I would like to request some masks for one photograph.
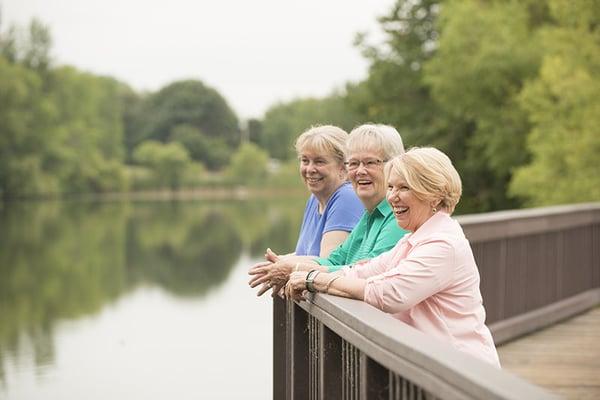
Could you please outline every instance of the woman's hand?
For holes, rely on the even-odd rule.
[[[278,255],[269,248],[267,248],[264,256],[267,261],[274,263],[280,260],[280,256]]]
[[[257,294],[259,297],[271,288],[275,286],[277,282],[272,282],[272,278],[269,274],[272,264],[282,259],[268,247],[264,255],[266,260],[255,264],[250,268],[248,273],[252,276],[251,280],[247,283],[253,288],[261,284],[262,285]],[[283,295],[283,287],[285,282],[276,289],[279,289],[273,291],[273,296],[277,294]]]
[[[273,296],[278,294],[280,290],[284,287],[292,271],[292,265],[284,260],[267,264],[261,263],[257,264],[249,270],[249,274],[254,276],[253,277],[248,284],[253,288],[259,285],[264,284],[258,291],[257,296],[260,296],[273,287]]]
[[[257,279],[264,275],[268,269],[268,268],[272,263],[268,261],[264,261],[255,264],[249,269],[248,274],[254,277],[249,281],[249,286],[254,287],[253,282]]]
[[[285,296],[295,300],[299,300],[303,298],[303,293],[306,289],[306,279],[309,272],[303,271],[298,271],[292,273],[289,277],[289,279],[285,287]]]

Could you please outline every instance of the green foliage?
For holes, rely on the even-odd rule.
[[[442,31],[436,55],[427,63],[425,80],[430,84],[434,97],[444,110],[474,125],[473,137],[468,141],[468,145],[484,166],[493,171],[498,179],[504,179],[509,175],[511,166],[522,164],[526,159],[524,140],[528,127],[525,112],[521,110],[515,100],[524,82],[536,73],[540,58],[536,42],[529,31],[527,10],[520,3],[514,2],[487,4],[473,1],[447,2],[443,9],[440,23]]]
[[[12,25],[7,32],[0,36],[0,55],[11,63],[18,63],[30,69],[42,72],[48,69],[51,63],[50,52],[52,41],[49,29],[40,21],[34,18],[30,23],[28,29],[24,31]]]
[[[269,186],[280,187],[278,188],[285,187],[292,189],[306,189],[299,173],[298,159],[292,159],[276,166],[269,176],[268,180]]]
[[[231,162],[227,170],[227,174],[232,181],[242,184],[252,184],[264,182],[267,176],[268,158],[268,154],[257,146],[251,143],[243,143],[232,157]]]
[[[1,36],[0,47],[0,108],[0,196],[5,197],[14,197],[44,195],[68,192],[88,192],[126,189],[126,182],[122,166],[123,152],[123,139],[122,116],[119,98],[120,84],[114,80],[79,72],[70,67],[50,68],[49,48],[51,43],[49,31],[40,23],[34,20],[25,36],[14,28]]]
[[[166,142],[180,124],[195,128],[200,133],[208,138],[219,140],[230,147],[235,147],[239,142],[240,137],[237,117],[220,94],[215,90],[206,86],[201,81],[187,80],[170,84],[155,93],[151,93],[143,99],[134,122],[127,133],[127,143],[130,151],[144,140],[154,140]]]
[[[520,107],[517,98],[525,81],[535,75],[540,61],[536,37],[529,27],[530,18],[526,3],[511,2],[449,1],[444,3],[439,19],[440,35],[435,55],[426,63],[424,80],[431,88],[432,97],[441,110],[460,124],[464,130],[451,132],[460,136],[464,157],[452,154],[465,181],[465,201],[461,208],[471,211],[481,211],[517,207],[517,203],[507,197],[506,193],[513,169],[527,161],[528,157],[525,141],[529,126],[526,112]]]
[[[423,65],[433,54],[438,34],[435,23],[439,10],[439,1],[424,0],[420,1],[397,1],[388,14],[378,20],[385,34],[384,43],[375,45],[369,43],[365,35],[358,35],[356,43],[370,63],[368,78],[361,83],[348,85],[348,102],[353,110],[358,113],[363,121],[371,121],[390,124],[398,129],[405,143],[413,145],[422,144],[431,144],[438,128],[438,109],[431,99],[429,89],[423,81]]]
[[[597,24],[600,19],[600,2],[578,2],[550,1],[550,8],[557,25],[546,28],[541,36],[545,54],[541,70],[538,77],[527,84],[520,97],[521,104],[527,110],[533,127],[526,143],[533,156],[531,164],[518,168],[511,184],[511,193],[525,197],[529,205],[539,205],[600,200],[600,176],[597,157],[600,153],[600,136],[597,131],[600,123],[600,28]]]
[[[290,159],[295,156],[294,144],[297,137],[312,126],[330,124],[349,130],[360,122],[350,110],[343,95],[334,94],[321,99],[308,98],[295,100],[287,103],[281,103],[272,107],[266,112],[263,120],[260,141],[261,146],[269,152],[270,156],[282,160]]]
[[[36,73],[19,64],[11,64],[4,57],[0,57],[0,197],[10,197],[28,195],[40,193],[56,193],[59,189],[58,179],[46,168],[51,166],[53,161],[51,156],[45,149],[52,149],[52,135],[53,131],[52,120],[55,114],[55,108],[44,92],[42,86],[43,82]]]
[[[166,144],[156,141],[148,141],[142,142],[134,151],[133,157],[136,162],[151,169],[159,185],[168,187],[172,189],[178,189],[182,184],[187,170],[190,165],[190,157],[185,147],[178,143],[170,143]]]
[[[251,142],[255,144],[260,145],[263,134],[263,124],[261,120],[252,118],[247,121],[245,130],[244,134],[246,139]]]
[[[551,196],[539,188],[540,184],[559,172],[572,171],[565,180],[579,187],[570,189],[569,200],[597,198],[597,180],[591,179],[596,169],[590,155],[598,153],[591,127],[596,123],[597,72],[599,2],[544,1],[424,0],[418,1],[398,0],[387,15],[379,20],[386,36],[383,44],[369,45],[364,35],[358,37],[357,43],[371,63],[368,78],[361,83],[348,85],[347,103],[364,119],[391,124],[397,127],[407,145],[435,145],[450,155],[462,176],[464,191],[458,212],[476,212],[518,207],[528,197],[530,204],[547,204],[558,201],[559,195]],[[571,40],[550,32],[559,29],[558,25],[572,30]],[[518,171],[511,188],[514,197],[507,194],[514,171]],[[570,134],[568,146],[559,151],[565,144],[566,131]],[[557,186],[547,182],[548,189]]]
[[[55,141],[54,160],[57,165],[56,169],[61,181],[63,192],[92,192],[124,189],[123,170],[120,166],[123,159],[123,123],[120,105],[120,84],[114,80],[80,72],[70,67],[62,67],[51,72],[48,85],[50,98],[57,108]],[[109,179],[105,176],[113,170],[117,176]]]
[[[230,156],[230,149],[224,141],[218,138],[214,138],[206,136],[198,129],[190,125],[186,125],[182,124],[174,127],[168,141],[181,143],[188,151],[192,159],[204,163],[209,170],[218,170],[225,166],[229,160]]]

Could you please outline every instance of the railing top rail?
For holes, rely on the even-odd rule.
[[[317,294],[299,304],[306,311],[314,315],[339,335],[367,354],[371,358],[395,372],[418,384],[429,390],[433,388],[432,392],[451,389],[450,398],[521,399],[555,399],[554,395],[519,378],[452,348],[446,344],[428,336],[364,302],[321,294]],[[449,395],[448,391],[436,395]]]
[[[456,218],[463,228],[468,239],[473,242],[490,240],[545,232],[549,232],[593,224],[600,223],[600,203],[581,203],[583,204],[566,205],[516,210],[512,210],[457,216]]]

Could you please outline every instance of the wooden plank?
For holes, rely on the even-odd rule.
[[[498,350],[503,368],[523,378],[528,381],[545,388],[568,399],[600,399],[600,305],[580,315],[546,329],[498,347]]]
[[[600,203],[582,204],[504,211],[459,216],[456,218],[463,228],[466,236],[471,243],[542,233],[565,230],[576,227],[598,224],[600,220]]]
[[[577,295],[519,315],[503,320],[495,322],[489,325],[491,331],[496,345],[502,344],[518,337],[546,327],[595,307],[600,304],[600,288],[596,288]]]
[[[286,393],[286,368],[287,362],[286,339],[286,302],[277,296],[273,298],[273,385],[273,399],[285,399]]]
[[[515,399],[547,399],[556,397],[541,388],[533,385],[511,374],[504,372],[485,362],[458,351],[447,344],[423,333],[374,308],[365,302],[321,294],[309,295],[308,302],[301,302],[299,306],[315,316],[333,331],[352,344],[378,363],[430,392],[434,396],[446,399]]]

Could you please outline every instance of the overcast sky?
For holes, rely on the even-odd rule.
[[[112,76],[127,83],[137,90],[155,90],[175,80],[192,78],[201,80],[221,93],[241,118],[260,117],[271,104],[301,96],[323,96],[347,82],[365,78],[368,64],[352,44],[356,32],[369,32],[374,41],[381,38],[376,18],[387,13],[395,0],[208,0],[0,0],[3,31],[11,22],[26,26],[33,16],[50,26],[54,43],[52,53],[57,64],[69,64],[94,73]]]

